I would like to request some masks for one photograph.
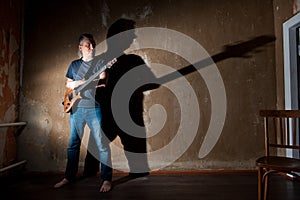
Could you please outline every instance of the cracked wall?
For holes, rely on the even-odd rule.
[[[0,89],[0,123],[8,123],[17,122],[19,115],[18,111],[19,105],[19,75],[20,61],[21,39],[21,5],[19,1],[15,0],[16,1],[1,2],[0,14],[1,18],[0,23]],[[17,130],[12,127],[0,127],[0,167],[4,167],[14,163],[17,159],[16,135]]]

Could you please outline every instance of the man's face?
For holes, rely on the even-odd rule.
[[[79,46],[79,50],[81,51],[82,55],[82,57],[88,57],[93,56],[94,51],[94,47],[92,43],[89,39],[83,39],[80,45]]]

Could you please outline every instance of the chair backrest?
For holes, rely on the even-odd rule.
[[[299,140],[300,141],[299,135],[300,127],[300,110],[260,110],[260,116],[264,118],[265,145],[265,155],[268,156],[270,155],[270,148],[274,148],[276,153],[281,150],[292,149],[296,149],[300,150]]]

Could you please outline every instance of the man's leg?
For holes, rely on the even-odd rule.
[[[85,177],[96,176],[99,170],[100,163],[99,158],[99,154],[97,146],[94,139],[94,136],[90,133],[88,144],[87,151],[85,159],[84,166],[83,176]],[[96,152],[95,150],[96,148]]]
[[[67,164],[65,172],[65,178],[54,186],[55,188],[59,188],[71,182],[75,181],[77,172],[78,172],[79,157],[80,153],[80,149],[82,134],[83,134],[84,122],[82,118],[78,117],[78,116],[82,115],[80,113],[80,109],[78,109],[76,113],[77,114],[71,114],[70,117],[70,134],[68,143],[67,156]]]
[[[103,181],[102,185],[100,189],[100,192],[108,192],[112,187],[111,183],[112,179],[112,170],[111,165],[112,167],[111,158],[111,153],[109,144],[110,142],[108,138],[104,135],[101,129],[101,112],[100,108],[93,108],[95,109],[90,109],[90,112],[88,116],[87,123],[90,128],[91,132],[95,139],[95,142],[97,145],[100,156],[101,168],[101,178]]]

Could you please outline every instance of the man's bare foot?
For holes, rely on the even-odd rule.
[[[64,186],[70,182],[65,178],[63,180],[59,182],[54,185],[54,188],[60,188]]]
[[[104,192],[109,192],[111,190],[112,186],[112,182],[110,181],[104,180],[106,181],[103,181],[102,185],[99,191],[99,192],[103,193]]]

